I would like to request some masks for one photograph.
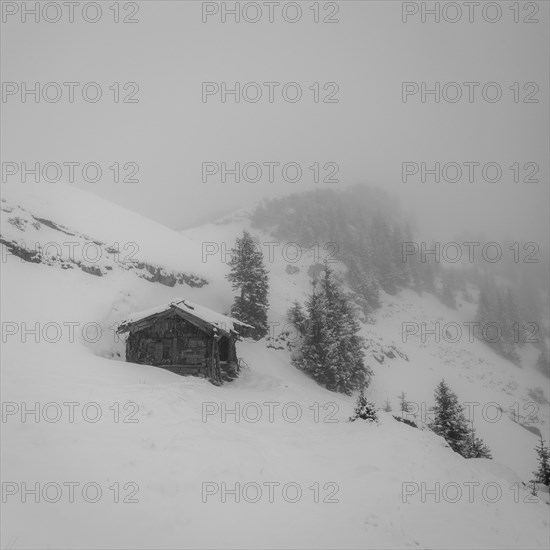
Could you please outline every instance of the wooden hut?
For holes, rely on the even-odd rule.
[[[179,300],[166,305],[133,315],[118,326],[117,333],[129,333],[126,342],[126,361],[160,367],[181,375],[194,375],[208,378],[213,384],[221,384],[223,380],[234,378],[238,374],[239,366],[236,350],[236,342],[254,327],[187,300]]]

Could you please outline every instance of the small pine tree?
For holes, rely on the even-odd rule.
[[[465,417],[463,407],[459,404],[457,395],[451,390],[444,380],[436,387],[435,394],[434,419],[429,427],[437,434],[443,437],[454,451],[463,454],[469,430],[467,421]]]
[[[406,398],[406,393],[402,391],[400,395],[398,396],[400,405],[401,416],[403,417],[403,413],[408,413],[409,411],[409,403]]]
[[[307,318],[301,305],[298,301],[294,301],[293,304],[287,313],[287,317],[288,321],[292,324],[298,335],[302,337],[305,335],[306,331]]]
[[[540,440],[535,448],[536,453],[537,451],[538,459],[539,463],[537,471],[533,472],[535,477],[533,482],[540,483],[550,487],[550,462],[549,447],[545,444],[541,434]]]
[[[391,237],[391,230],[389,225],[385,218],[381,215],[376,215],[371,224],[370,233],[372,237],[373,249],[373,261],[376,268],[379,283],[383,290],[391,295],[395,295],[397,291],[397,273],[395,261],[394,249]]]
[[[465,302],[470,303],[470,304],[474,302],[474,299],[472,295],[468,289],[462,291],[462,298]]]
[[[348,419],[351,421],[354,421],[358,419],[362,419],[371,422],[377,421],[377,415],[375,405],[368,401],[364,394],[364,390],[362,387],[358,396],[354,410],[354,415]]]
[[[498,318],[497,322],[501,328],[501,337],[497,343],[497,348],[500,354],[516,364],[519,360],[516,350],[516,344],[513,326],[515,323],[519,323],[518,319],[517,310],[511,292],[508,290],[507,296],[504,295],[504,291],[497,290],[497,294]]]
[[[427,246],[427,251],[424,258],[420,257],[419,272],[420,278],[423,291],[435,293],[436,290],[435,285],[435,279],[438,269],[438,264],[433,256],[429,251],[435,250],[436,248],[435,242],[433,242]]]
[[[370,313],[381,306],[379,288],[378,282],[377,282],[366,259],[362,262],[353,255],[350,255],[345,259],[348,266],[348,279],[351,287],[364,301],[364,306],[365,313]]]
[[[521,321],[517,304],[516,299],[510,287],[507,292],[504,308],[506,317],[508,336],[512,344],[517,344],[521,346],[525,343],[522,338],[516,339],[515,337],[513,328],[514,324],[518,323],[518,325]]]
[[[441,302],[448,307],[453,309],[457,309],[457,305],[454,290],[454,280],[452,272],[443,272],[442,275]]]
[[[401,253],[401,261],[406,262],[409,268],[411,284],[411,288],[416,292],[422,296],[423,284],[421,274],[421,259],[419,254],[414,254],[411,256],[405,256],[405,246],[409,243],[414,243],[413,233],[410,227],[406,225],[405,232],[406,241],[401,244],[402,248]]]
[[[394,224],[390,238],[392,249],[394,270],[395,276],[395,281],[398,287],[409,287],[411,284],[411,276],[410,267],[407,263],[403,261],[403,243],[405,242],[406,228],[402,228],[399,224]]]
[[[255,327],[254,338],[258,340],[267,335],[268,331],[267,319],[268,303],[268,273],[264,265],[262,252],[257,246],[250,234],[244,229],[242,238],[237,238],[232,258],[228,263],[231,269],[230,273],[226,277],[232,284],[233,290],[239,291],[231,308],[231,315],[239,320]]]
[[[518,322],[518,314],[514,299],[510,291],[504,296],[504,290],[497,285],[494,277],[487,276],[479,283],[480,289],[476,320],[479,324],[476,333],[477,337],[492,348],[498,353],[516,364],[519,360],[516,350],[516,340],[513,327]]]
[[[537,369],[541,371],[544,375],[550,378],[550,356],[549,351],[547,347],[543,345],[544,346],[538,358],[536,365]]]
[[[477,437],[475,430],[473,426],[469,429],[468,434],[463,446],[462,455],[466,458],[485,458],[492,459],[491,452],[489,448],[482,439]]]
[[[383,410],[386,412],[392,412],[392,408],[389,399],[386,399],[385,405]]]

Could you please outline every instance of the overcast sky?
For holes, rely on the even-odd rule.
[[[77,168],[75,184],[179,230],[220,213],[247,206],[262,198],[320,187],[339,187],[359,181],[386,189],[414,211],[422,230],[442,239],[464,230],[483,230],[489,238],[500,238],[505,231],[514,241],[548,239],[549,63],[548,2],[537,2],[539,23],[515,23],[510,2],[501,2],[502,20],[491,24],[478,11],[470,24],[465,13],[457,24],[421,22],[419,14],[402,23],[402,2],[339,1],[338,24],[315,24],[311,1],[302,2],[302,19],[291,25],[276,8],[274,22],[270,24],[265,3],[263,18],[257,23],[220,22],[220,12],[202,22],[203,2],[187,1],[138,2],[137,24],[113,24],[112,2],[100,2],[104,12],[98,23],[85,23],[78,7],[72,24],[66,12],[58,23],[21,23],[21,14],[8,15],[2,27],[2,78],[3,82],[81,82],[72,105],[65,86],[59,103],[34,102],[31,95],[24,104],[18,91],[2,100],[2,160],[10,162],[98,162],[105,172],[99,183],[83,183]],[[232,163],[297,162],[304,171],[301,182],[284,183],[276,170],[276,180],[255,183],[220,182],[219,175],[202,183],[202,162]],[[500,183],[484,182],[478,168],[476,182],[468,183],[466,166],[460,182],[421,183],[419,174],[402,183],[402,162],[429,163],[497,162],[504,169]],[[298,82],[304,95],[297,104],[283,100],[278,86],[273,104],[263,97],[257,103],[235,102],[232,96],[223,104],[218,93],[202,101],[202,82],[227,82],[229,87],[242,82]],[[419,93],[402,102],[402,82],[479,82],[474,102],[421,101]],[[113,183],[113,162],[139,164],[138,183]],[[338,163],[337,183],[312,183],[311,164]],[[137,103],[114,103],[112,83],[138,82]],[[537,163],[539,183],[514,183],[510,166],[520,162],[520,177],[525,178],[524,163]],[[338,83],[337,103],[313,103],[311,85],[317,81],[321,86],[321,98],[334,88],[322,89],[326,82]],[[97,104],[83,101],[80,90],[85,82],[99,82],[104,95]],[[497,82],[504,92],[501,100],[492,104],[482,99],[481,88],[487,82]],[[537,103],[522,103],[531,89],[521,89],[526,82],[538,83]],[[511,84],[520,82],[520,102],[515,104]],[[321,2],[321,17],[330,17],[331,6]],[[20,182],[19,175],[8,177],[9,182]]]

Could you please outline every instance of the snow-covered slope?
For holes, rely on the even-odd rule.
[[[512,468],[527,482],[536,466],[536,456],[533,449],[541,432],[546,440],[549,429],[549,380],[534,369],[522,369],[495,353],[491,348],[470,335],[468,323],[475,319],[475,305],[458,300],[458,310],[447,308],[435,296],[425,293],[421,296],[407,289],[395,296],[384,295],[384,306],[376,312],[374,323],[363,324],[363,334],[368,344],[367,361],[375,373],[371,383],[370,396],[380,408],[389,400],[394,411],[399,410],[399,394],[405,391],[414,413],[407,418],[423,423],[431,419],[429,410],[432,406],[434,387],[444,378],[461,399],[480,436],[487,441],[495,459]],[[280,241],[251,227],[247,216],[242,216],[184,231],[184,235],[197,243],[203,240],[218,245],[221,252],[206,257],[206,264],[221,262],[223,242],[228,249],[245,227],[258,239],[270,272],[270,312],[272,327],[271,335],[276,337],[289,328],[284,315],[294,300],[304,302],[311,289],[311,278],[307,271],[314,262],[338,258],[331,247],[321,245],[297,251],[293,244]],[[288,274],[288,266],[292,266],[295,273]],[[457,325],[462,332],[457,339]],[[341,264],[334,263],[335,269],[341,268]]]
[[[117,206],[90,193],[85,193],[62,184],[53,184],[46,187],[4,185],[2,200],[2,242],[10,253],[32,262],[54,265],[63,269],[77,268],[97,276],[107,275],[112,270],[133,270],[141,277],[171,286],[183,282],[192,286],[201,286],[207,283],[200,275],[202,269],[200,251],[183,237],[161,225]]]
[[[2,545],[9,548],[210,548],[214,547],[371,548],[421,547],[428,548],[548,547],[548,505],[533,501],[522,485],[534,467],[535,435],[504,415],[497,423],[481,421],[475,426],[494,452],[495,462],[464,460],[430,431],[411,428],[384,412],[378,425],[347,422],[354,399],[325,391],[290,365],[288,351],[266,347],[265,342],[242,342],[237,350],[248,366],[239,379],[218,388],[198,378],[183,378],[157,368],[120,361],[123,345],[114,334],[113,325],[132,313],[183,297],[225,313],[233,300],[223,257],[215,249],[229,248],[247,223],[246,217],[177,233],[90,195],[62,186],[4,188],[1,237],[8,243],[28,236],[28,242],[67,242],[138,243],[141,261],[209,284],[189,285],[184,278],[170,286],[139,276],[146,268],[126,269],[101,261],[102,277],[80,268],[62,268],[62,262],[25,262],[3,249],[2,282],[2,476],[3,480]],[[368,362],[375,372],[369,395],[380,407],[387,397],[397,409],[397,394],[405,390],[410,401],[432,403],[433,387],[443,376],[465,401],[498,402],[504,408],[530,400],[529,390],[545,384],[538,374],[521,371],[478,343],[432,345],[414,338],[401,342],[401,323],[411,321],[460,320],[460,313],[445,309],[434,299],[406,293],[386,299],[375,324],[363,327],[372,347]],[[310,290],[309,266],[330,251],[309,250],[295,263],[289,247],[282,255],[283,242],[269,261],[271,317],[275,337],[282,328],[286,309],[294,299],[302,300]],[[548,431],[548,404],[539,404],[537,428]],[[386,354],[392,345],[409,359]],[[40,493],[22,498],[23,485]],[[229,491],[239,488],[240,501]],[[288,263],[300,270],[288,274]],[[70,499],[69,483],[77,483]],[[72,236],[54,228],[62,225]],[[37,407],[38,418],[28,411]],[[263,243],[274,239],[260,235]]]

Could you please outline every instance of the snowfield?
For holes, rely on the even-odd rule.
[[[258,342],[239,342],[237,350],[247,365],[239,379],[216,388],[204,379],[178,376],[158,368],[124,362],[124,343],[115,333],[116,324],[134,312],[150,309],[181,297],[226,314],[233,300],[220,243],[230,246],[248,223],[246,216],[178,233],[90,194],[61,185],[3,186],[2,237],[6,242],[57,243],[66,251],[68,241],[84,244],[97,240],[104,251],[114,243],[137,243],[134,268],[107,252],[95,262],[81,256],[78,261],[101,272],[81,268],[67,256],[49,263],[23,261],[2,246],[2,548],[549,548],[549,506],[524,487],[536,466],[536,428],[548,439],[548,380],[527,365],[519,369],[480,342],[438,342],[418,334],[402,339],[403,323],[461,323],[472,319],[473,305],[463,303],[456,312],[445,307],[435,297],[407,291],[385,299],[374,324],[365,324],[363,331],[370,345],[366,360],[375,373],[367,394],[381,409],[389,398],[396,416],[401,390],[416,405],[418,430],[381,411],[379,423],[347,422],[356,399],[326,391],[290,365],[290,352]],[[443,377],[463,402],[473,402],[475,428],[491,449],[494,460],[467,460],[452,451],[442,439],[425,428],[424,409],[433,405],[433,389]],[[308,267],[328,252],[309,249],[294,263],[281,253],[284,242],[265,263],[270,271],[270,318],[275,338],[285,323],[284,314],[294,299],[303,301],[311,288]],[[147,280],[138,264],[164,267],[163,282]],[[185,274],[192,283],[170,284],[169,273]],[[66,228],[72,236],[43,223],[31,225],[40,217]],[[384,354],[393,346],[408,358]],[[264,243],[276,240],[251,229]],[[300,269],[296,274],[287,273],[289,263]]]

